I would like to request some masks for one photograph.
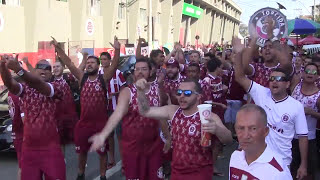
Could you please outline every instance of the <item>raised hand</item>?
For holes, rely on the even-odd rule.
[[[29,64],[28,57],[23,57],[22,61],[26,64]]]
[[[21,70],[21,66],[18,60],[18,58],[19,54],[18,53],[14,59],[13,56],[9,56],[9,57],[6,64],[8,69],[10,69],[14,71],[15,72],[19,72],[17,71]]]
[[[7,59],[8,61],[8,56],[6,55],[2,55],[4,56],[0,56],[1,57],[0,66],[2,67],[6,67]]]
[[[60,46],[59,45],[59,44],[54,37],[51,36],[52,40],[50,43],[50,45],[52,45],[56,47]]]
[[[232,40],[233,51],[236,53],[238,53],[242,52],[242,51],[244,48],[244,44],[241,43],[241,41],[238,37],[234,37]]]
[[[138,90],[143,91],[147,88],[148,82],[144,79],[140,79],[135,83],[137,84],[135,84]]]
[[[114,37],[114,41],[113,45],[110,41],[110,45],[115,49],[120,49],[121,45],[119,42],[117,37],[115,35]]]

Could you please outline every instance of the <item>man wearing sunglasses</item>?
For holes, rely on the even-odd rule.
[[[308,133],[308,129],[305,115],[304,114],[304,109],[302,104],[287,94],[287,90],[290,85],[288,72],[283,69],[279,68],[274,69],[270,75],[269,80],[269,88],[264,87],[246,77],[242,63],[242,56],[248,56],[245,51],[241,52],[236,55],[235,68],[236,81],[248,92],[256,104],[262,107],[267,112],[267,125],[270,130],[266,140],[267,144],[274,152],[279,154],[283,158],[284,162],[287,166],[290,166],[292,160],[291,151],[291,144],[294,134],[297,134],[299,141],[299,149],[301,153],[301,163],[296,176],[299,180],[303,178],[307,175],[307,163],[308,141],[307,137]]]
[[[305,113],[307,121],[308,129],[308,174],[310,179],[315,179],[315,174],[317,170],[319,158],[318,156],[316,140],[316,130],[317,122],[320,117],[319,108],[320,110],[320,91],[315,82],[319,78],[318,73],[318,66],[314,63],[310,63],[305,66],[304,71],[302,74],[302,80],[293,82],[291,86],[292,96],[294,98],[300,102],[304,105]],[[292,143],[292,153],[293,159],[291,165],[291,170],[294,175],[299,167],[300,161],[300,157],[298,137],[294,136]]]
[[[62,62],[68,67],[70,71],[80,83],[80,100],[81,108],[80,119],[75,126],[74,135],[74,140],[76,148],[76,151],[79,155],[79,170],[77,180],[81,180],[85,179],[85,171],[87,158],[87,154],[90,148],[91,143],[88,141],[91,136],[101,131],[104,125],[108,121],[107,106],[107,91],[104,85],[109,84],[110,79],[112,78],[116,71],[120,55],[120,44],[115,36],[114,41],[114,45],[110,43],[115,50],[115,55],[111,64],[110,67],[105,67],[103,76],[99,74],[100,61],[98,57],[94,56],[88,56],[86,63],[86,72],[83,71],[75,66],[59,45],[57,41],[53,38],[51,44],[54,45],[56,51]],[[100,179],[102,180],[106,179],[105,172],[106,174],[106,161],[107,141],[105,141],[104,146],[97,150],[97,151],[100,156]]]
[[[200,84],[195,80],[186,79],[186,80],[182,82],[176,92],[176,96],[180,105],[170,105],[159,107],[150,107],[148,100],[144,93],[148,85],[145,80],[140,80],[136,83],[138,90],[138,101],[140,114],[148,118],[152,118],[161,121],[170,119],[172,123],[171,127],[173,151],[171,167],[171,180],[182,180],[180,179],[189,180],[205,180],[212,179],[213,173],[213,162],[212,153],[213,145],[209,147],[203,147],[200,145],[201,135],[201,131],[210,132],[213,136],[218,138],[222,143],[228,143],[232,141],[231,133],[223,124],[221,120],[217,115],[212,113],[209,119],[209,123],[205,125],[201,126],[200,117],[197,106],[201,99],[202,90]]]
[[[120,92],[117,106],[101,132],[90,138],[92,143],[91,150],[96,150],[103,146],[103,143],[117,125],[122,120],[122,133],[120,145],[122,150],[122,162],[125,175],[127,179],[152,180],[158,180],[163,179],[162,162],[161,152],[163,145],[160,138],[159,131],[159,122],[153,119],[144,117],[139,114],[138,103],[139,101],[138,96],[137,81],[142,79],[146,81],[149,78],[151,70],[151,65],[148,58],[141,58],[136,60],[134,72],[134,84],[129,85]],[[160,106],[164,103],[160,96],[160,92],[157,84],[153,83],[148,84],[148,85],[143,93],[148,97],[147,102],[153,106]],[[166,133],[167,143],[169,148],[163,150],[166,152],[169,150],[171,142],[170,135]]]
[[[38,180],[42,180],[42,176],[45,176],[45,179],[57,179],[66,180],[66,171],[64,159],[60,146],[59,135],[57,129],[57,122],[55,116],[56,102],[62,99],[62,93],[58,84],[50,83],[51,73],[51,66],[47,61],[41,60],[37,63],[36,68],[34,73],[29,73],[22,68],[18,61],[18,54],[16,57],[2,58],[0,65],[1,76],[5,85],[11,93],[15,94],[21,98],[21,107],[25,115],[24,122],[21,164],[21,180],[27,180],[31,179]],[[14,71],[19,77],[23,79],[26,84],[19,83],[13,79],[9,70],[9,69]]]

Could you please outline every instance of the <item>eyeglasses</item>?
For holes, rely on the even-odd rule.
[[[36,69],[48,70],[51,71],[51,65],[45,64],[37,64],[36,67]]]
[[[149,70],[149,68],[136,68],[133,70],[138,71],[144,71],[145,72]]]
[[[279,82],[283,82],[287,81],[287,78],[283,76],[272,76],[269,78],[269,82],[273,82],[274,81]]]
[[[318,75],[317,70],[307,70],[306,68],[305,73],[308,74],[313,75],[317,75],[317,73]]]
[[[176,95],[178,96],[182,96],[180,95],[184,94],[184,96],[189,97],[194,93],[195,94],[200,94],[196,92],[194,92],[191,90],[184,90],[178,89]]]

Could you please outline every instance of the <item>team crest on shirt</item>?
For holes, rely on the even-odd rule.
[[[190,136],[194,136],[196,131],[196,126],[193,124],[191,124],[189,128],[188,133]]]
[[[284,114],[284,116],[283,114],[281,118],[282,122],[286,123],[290,120],[290,116],[288,114]]]
[[[158,106],[158,100],[157,99],[153,99],[153,102],[154,106]]]
[[[95,87],[96,91],[99,91],[100,90],[100,86],[97,84]]]
[[[202,112],[202,114],[204,117],[208,117],[210,115],[210,111],[208,110],[206,110]]]
[[[169,58],[168,63],[174,63],[174,59],[170,59]]]

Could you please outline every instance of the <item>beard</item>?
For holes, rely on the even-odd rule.
[[[98,73],[98,69],[94,69],[93,71],[89,72],[86,73],[90,76],[92,75],[96,75]]]

